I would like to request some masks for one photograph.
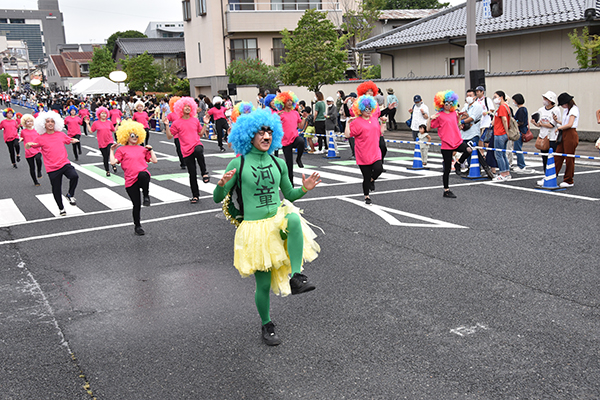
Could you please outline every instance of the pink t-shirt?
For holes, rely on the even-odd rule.
[[[79,110],[79,114],[82,118],[86,117],[90,117],[90,113],[88,109],[84,108],[82,108]]]
[[[114,143],[113,138],[112,132],[114,132],[115,128],[110,120],[103,121],[97,120],[92,124],[91,128],[91,132],[97,132],[97,139],[99,148],[104,148]]]
[[[173,112],[172,112],[167,115],[167,118],[170,123],[171,121],[171,123],[180,118],[177,113]]]
[[[110,119],[113,124],[116,124],[118,120],[120,120],[122,116],[122,112],[118,109],[111,109],[109,112]]]
[[[441,149],[448,150],[453,150],[459,147],[462,142],[462,139],[458,125],[457,115],[456,111],[448,113],[442,112],[438,112],[439,116],[431,121],[431,128],[438,128],[438,135],[442,142]]]
[[[218,109],[215,107],[212,108],[208,110],[208,114],[212,116],[214,120],[215,121],[219,119],[224,119],[226,118],[225,115],[226,108],[223,106],[222,105],[220,109]]]
[[[292,110],[288,112],[284,110],[279,116],[281,120],[284,135],[282,139],[282,146],[287,146],[293,143],[298,135],[298,125],[301,121],[300,116],[296,110]]]
[[[23,139],[23,143],[33,142],[37,143],[40,136],[36,130],[32,129],[23,129],[20,133],[21,138]],[[41,152],[40,151],[40,148],[32,148],[29,149],[25,148],[25,157],[30,158]]]
[[[148,122],[149,118],[147,113],[143,111],[144,112],[135,112],[133,115],[132,119],[135,121],[141,123],[147,130],[149,127]]]
[[[115,158],[121,165],[124,172],[125,182],[125,187],[129,187],[136,183],[139,172],[145,171],[148,172],[148,163],[151,157],[151,153],[145,147],[136,145],[127,145],[121,146],[115,151]]]
[[[383,158],[379,145],[381,130],[377,117],[372,116],[367,120],[361,117],[359,117],[350,122],[350,136],[355,137],[355,156],[357,165],[370,165]]]
[[[187,119],[180,118],[174,121],[170,129],[173,135],[174,136],[179,138],[181,150],[183,157],[186,157],[192,154],[197,145],[202,145],[199,134],[202,129],[202,125],[196,117],[191,117]]]
[[[66,117],[65,117],[64,121],[67,126],[67,133],[70,137],[74,137],[76,135],[80,135],[81,133],[80,126],[82,125],[83,121],[81,117],[73,116],[68,116]]]
[[[13,119],[5,119],[0,122],[0,129],[3,129],[4,142],[9,142],[14,140],[18,138],[18,124],[17,120]]]
[[[43,157],[46,171],[48,173],[55,171],[70,163],[68,159],[67,151],[65,145],[70,144],[72,139],[63,132],[54,132],[56,133],[38,135],[34,142],[39,144],[33,148],[41,148],[41,152]]]

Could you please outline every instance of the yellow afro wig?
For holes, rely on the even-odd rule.
[[[127,145],[129,140],[130,135],[133,133],[138,136],[137,144],[141,144],[145,141],[146,135],[145,129],[141,123],[130,120],[126,120],[121,122],[121,123],[117,129],[116,134],[118,143],[122,145]]]

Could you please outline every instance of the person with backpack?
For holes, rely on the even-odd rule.
[[[216,203],[224,201],[223,209],[228,219],[237,226],[234,248],[234,265],[242,277],[254,276],[256,281],[255,302],[262,324],[262,341],[271,347],[281,343],[270,316],[270,289],[277,295],[299,294],[314,290],[315,286],[301,273],[303,262],[314,260],[321,249],[314,239],[316,235],[300,215],[300,210],[291,203],[303,196],[321,182],[319,174],[315,172],[308,179],[302,174],[302,188],[292,188],[285,162],[273,156],[274,151],[279,148],[284,134],[279,116],[265,108],[240,116],[232,128],[229,138],[235,153],[241,155],[230,162],[214,190],[213,199]],[[243,216],[243,220],[233,219],[229,210],[232,196],[237,196],[239,204],[236,210]],[[279,195],[280,189],[285,198],[281,203]]]

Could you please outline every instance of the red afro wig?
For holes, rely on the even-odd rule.
[[[196,116],[197,110],[197,105],[193,98],[191,97],[186,96],[179,99],[174,105],[174,111],[180,118],[183,117],[183,110],[186,105],[189,105],[191,109],[190,115],[192,116]]]
[[[357,89],[357,93],[359,97],[365,95],[370,88],[373,92],[372,96],[374,96],[378,94],[378,90],[377,86],[373,82],[369,80],[362,83],[358,85]]]

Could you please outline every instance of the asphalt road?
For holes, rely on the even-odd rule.
[[[254,279],[242,279],[232,265],[234,229],[210,196],[211,186],[201,184],[203,198],[196,205],[190,204],[187,176],[173,157],[176,151],[163,134],[150,138],[161,160],[149,168],[153,176],[152,207],[142,209],[143,237],[134,236],[130,208],[119,197],[128,198],[118,176],[106,181],[92,137],[83,137],[84,153],[79,161],[78,214],[66,203],[67,217],[55,217],[42,200],[51,191],[47,176],[34,188],[23,160],[15,171],[2,153],[0,180],[3,219],[15,219],[0,229],[0,399],[237,399],[600,399],[600,304],[598,264],[598,214],[600,163],[577,163],[574,188],[553,193],[533,189],[541,174],[517,175],[510,182],[468,181],[452,175],[450,185],[458,199],[442,199],[440,157],[432,154],[430,171],[409,172],[404,168],[412,157],[409,150],[390,149],[386,166],[388,175],[377,183],[372,206],[363,205],[358,169],[349,158],[349,148],[341,147],[341,160],[328,160],[319,155],[304,155],[305,168],[327,173],[322,184],[296,203],[309,221],[324,230],[315,229],[323,252],[304,270],[318,289],[299,296],[271,297],[271,313],[283,345],[272,348],[261,343],[259,319],[254,304]],[[215,142],[204,142],[213,186],[231,158],[231,153],[219,154]],[[527,159],[535,169],[539,160]]]

